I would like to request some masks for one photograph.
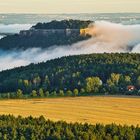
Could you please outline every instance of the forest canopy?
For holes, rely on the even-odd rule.
[[[112,124],[108,125],[97,124],[95,125],[90,125],[86,123],[85,124],[75,123],[67,123],[62,121],[56,122],[52,122],[54,121],[47,120],[42,116],[38,117],[40,118],[35,118],[31,117],[23,118],[19,115],[16,119],[14,116],[8,115],[1,115],[0,118],[0,139],[3,140],[139,140],[140,138],[140,130],[139,126],[133,127],[135,126],[124,126]]]
[[[91,23],[93,22],[89,20],[85,21],[77,20],[68,19],[70,20],[66,20],[58,21],[54,20],[50,22],[46,23],[38,23],[34,26],[31,28],[38,29],[68,29],[66,28],[71,29],[76,29],[87,28],[90,23]]]

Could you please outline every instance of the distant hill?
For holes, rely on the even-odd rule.
[[[34,26],[29,30],[24,32],[21,31],[22,34],[9,35],[5,37],[0,40],[0,49],[6,50],[17,49],[24,50],[30,48],[39,48],[37,47],[44,48],[48,48],[55,45],[69,45],[75,43],[79,41],[84,40],[90,37],[91,36],[82,36],[80,35],[80,29],[88,27],[88,25],[93,21],[89,21],[71,20],[65,20],[61,21],[54,21],[47,23],[39,23]],[[71,29],[75,29],[79,30],[79,31],[75,33],[74,31],[67,36],[64,30],[64,34],[63,32],[53,32],[56,29],[62,30]],[[49,32],[47,35],[47,33],[48,31],[44,31],[46,32],[45,35],[43,30],[45,30],[49,29]],[[52,33],[50,30],[53,30]],[[39,34],[35,33],[38,32],[39,32]],[[26,33],[27,31],[27,35]],[[51,32],[51,35],[50,33]]]

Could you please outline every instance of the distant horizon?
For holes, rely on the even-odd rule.
[[[89,13],[83,13],[85,12],[81,13],[7,13],[9,12],[5,13],[1,13],[0,11],[0,14],[20,14],[18,15],[23,14],[30,14],[43,15],[67,15],[76,14],[74,15],[78,14],[76,15],[81,14],[140,14],[140,12],[103,12]]]

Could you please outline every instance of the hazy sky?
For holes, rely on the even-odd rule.
[[[0,0],[0,13],[100,13],[98,12],[103,13],[122,12],[140,12],[140,0]]]

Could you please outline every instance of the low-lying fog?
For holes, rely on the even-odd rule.
[[[24,66],[29,64],[32,63],[36,63],[56,58],[64,56],[80,54],[101,53],[107,52],[108,53],[122,52],[123,53],[125,52],[140,53],[140,25],[127,25],[117,24],[109,22],[103,21],[98,21],[88,27],[91,29],[87,32],[93,37],[88,40],[77,43],[70,46],[53,46],[51,50],[45,50],[41,50],[41,48],[36,48],[30,49],[23,51],[10,51],[12,52],[6,51],[0,51],[0,70],[3,70],[12,68],[20,66]]]

